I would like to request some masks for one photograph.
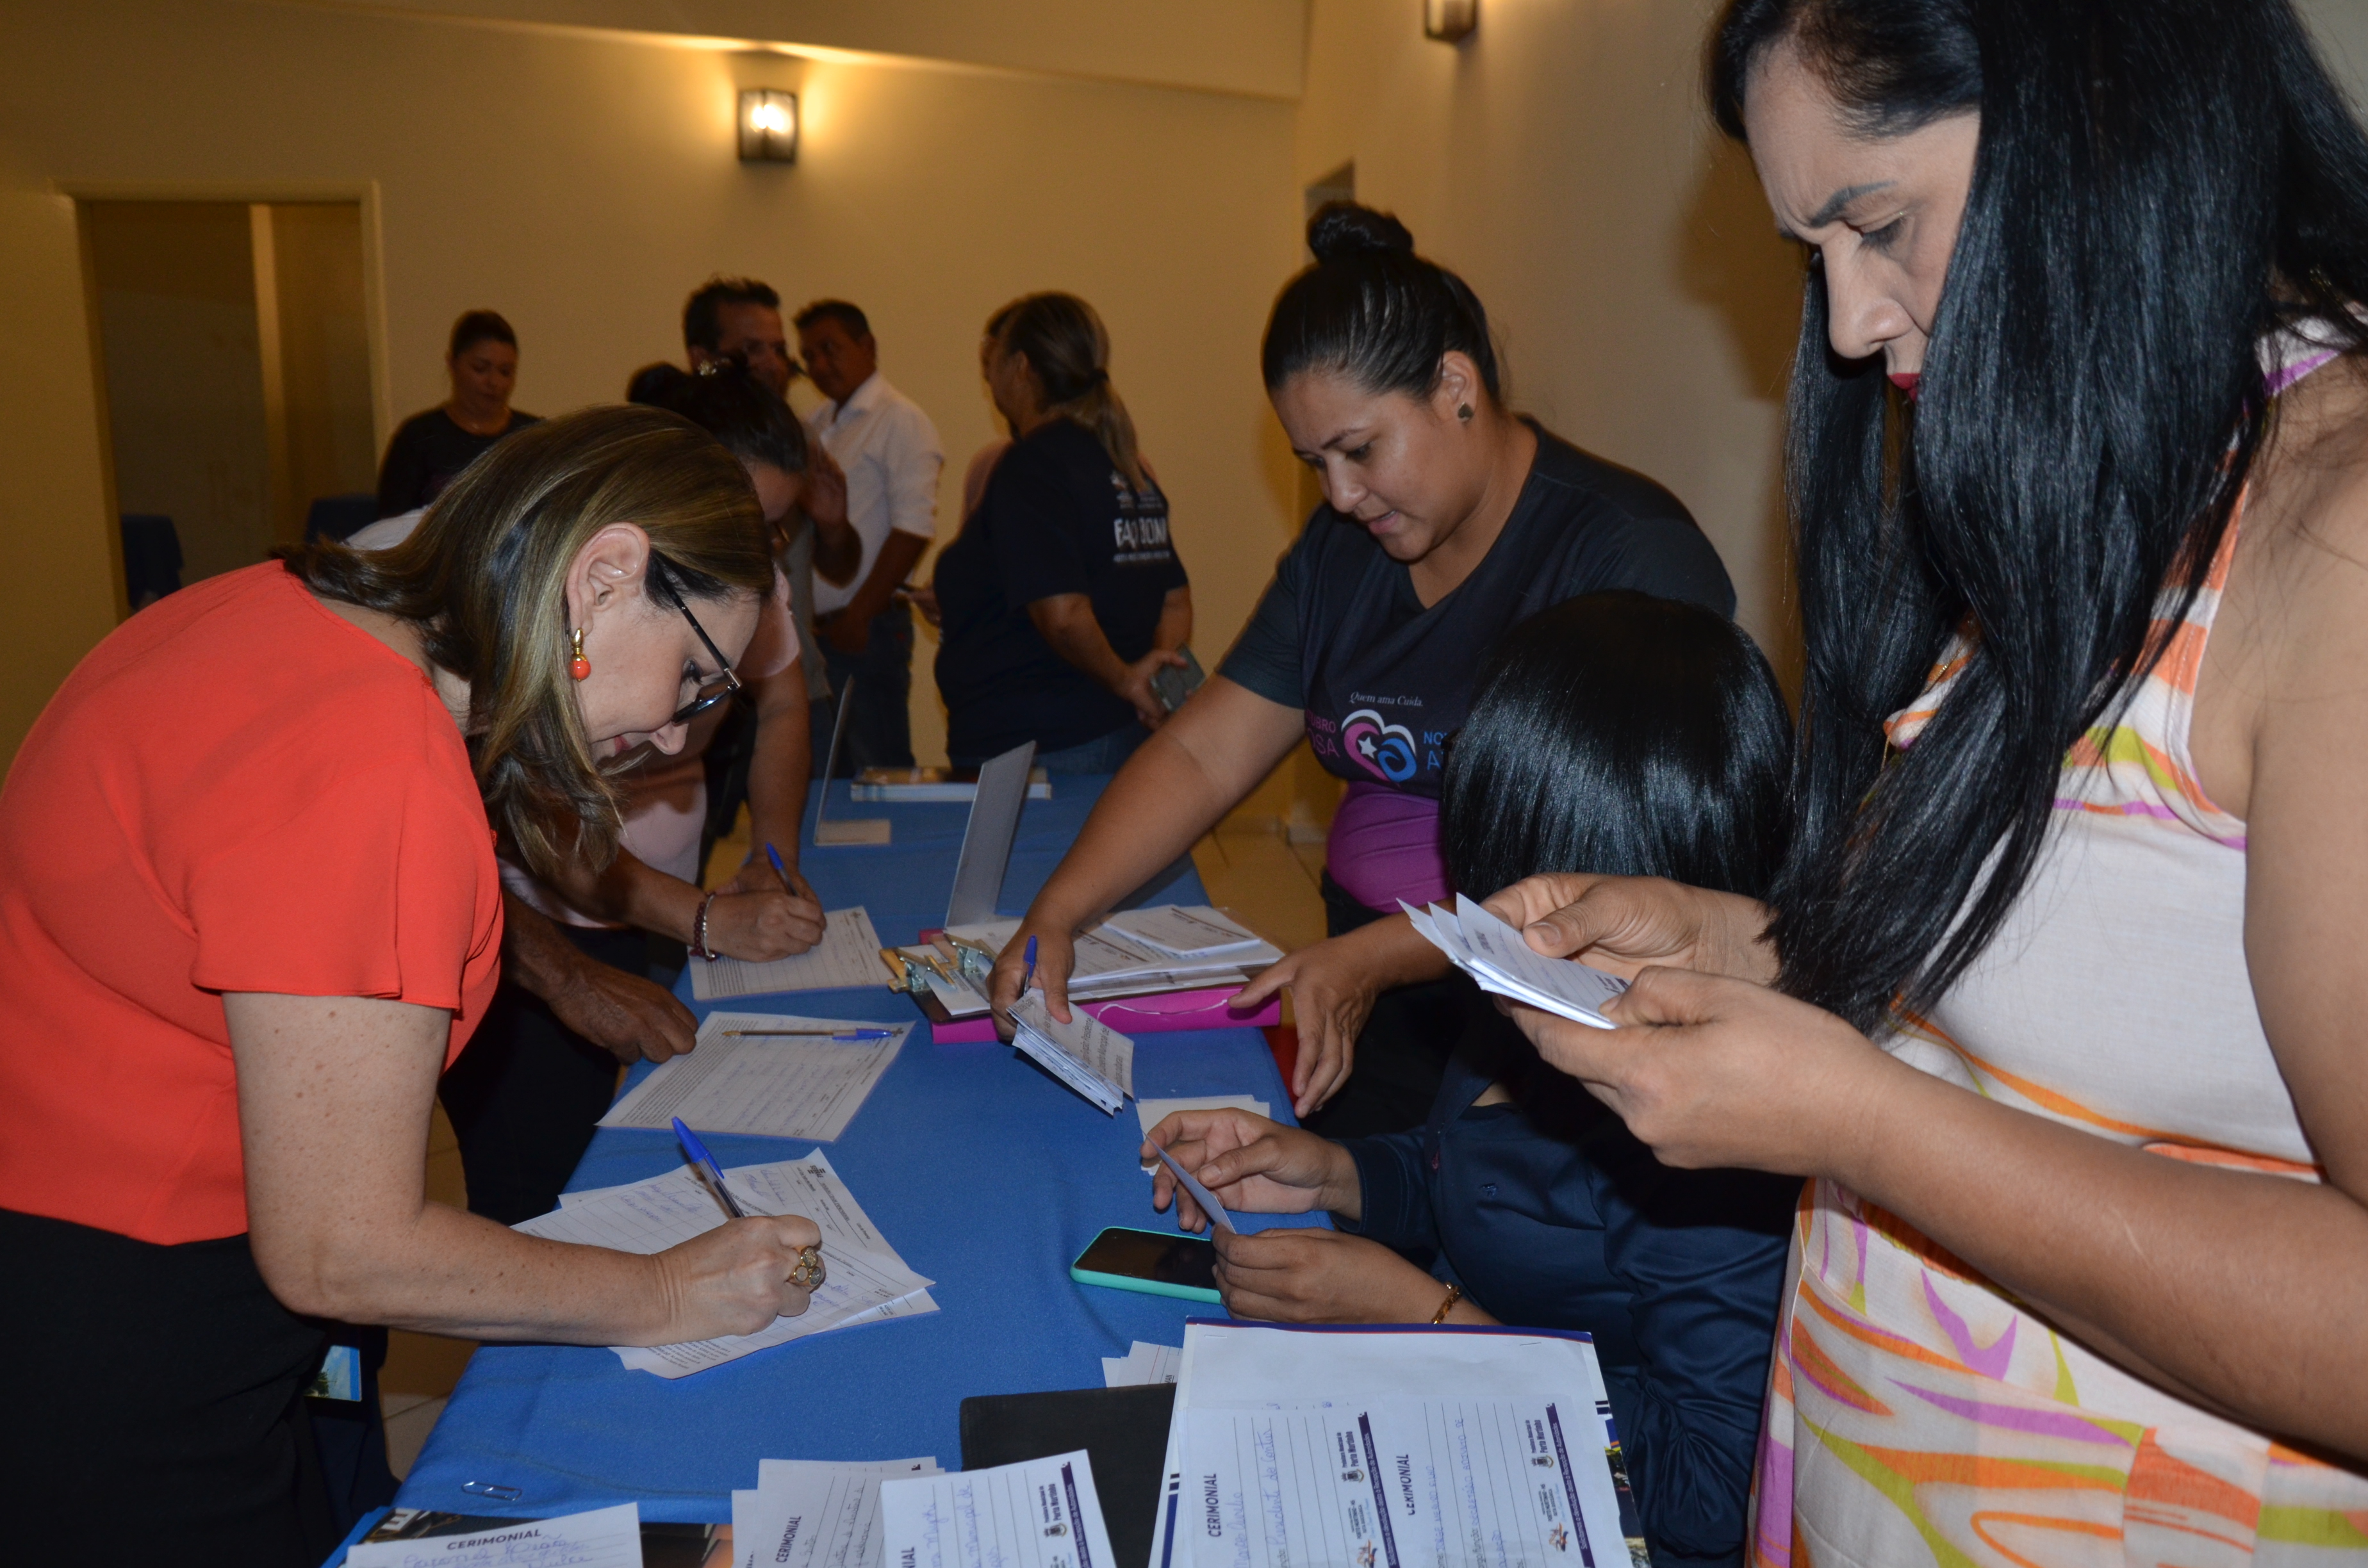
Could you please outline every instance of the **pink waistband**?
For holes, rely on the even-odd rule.
[[[1441,846],[1440,804],[1435,801],[1376,784],[1349,782],[1329,829],[1326,851],[1327,870],[1336,883],[1367,908],[1395,914],[1399,898],[1419,905],[1446,899],[1452,894]]]

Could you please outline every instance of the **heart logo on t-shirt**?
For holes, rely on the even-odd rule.
[[[1342,723],[1343,741],[1349,756],[1370,771],[1392,783],[1403,783],[1415,774],[1417,756],[1413,733],[1405,726],[1386,723],[1374,709],[1361,709],[1349,714]]]

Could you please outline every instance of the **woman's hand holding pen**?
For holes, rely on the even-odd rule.
[[[1074,940],[1069,929],[1040,923],[1032,917],[1016,933],[997,959],[989,982],[989,997],[1000,1033],[1008,1040],[1012,1031],[1008,1012],[1030,983],[1042,991],[1047,1010],[1055,1020],[1065,1023],[1072,1019],[1065,987],[1075,964]]]
[[[736,1219],[651,1257],[668,1310],[664,1328],[646,1343],[673,1344],[760,1332],[779,1317],[802,1315],[810,1301],[810,1291],[791,1281],[803,1248],[821,1244],[818,1228],[804,1217],[790,1216]]]
[[[791,895],[768,866],[758,864],[745,870],[715,898],[715,906],[708,914],[708,947],[732,960],[750,960],[759,964],[769,960],[785,960],[792,952],[803,952],[822,939],[822,899]]]

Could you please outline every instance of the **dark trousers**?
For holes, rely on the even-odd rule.
[[[833,697],[812,707],[814,766],[817,778],[826,762],[837,708],[850,678],[855,681],[851,709],[838,761],[837,777],[851,777],[864,767],[909,767],[914,766],[908,710],[914,631],[910,608],[902,602],[894,602],[871,621],[870,640],[863,654],[848,656],[825,642],[822,643]]]
[[[1402,1131],[1424,1124],[1478,991],[1470,980],[1458,972],[1445,979],[1382,992],[1357,1041],[1353,1070],[1338,1095],[1304,1124],[1330,1140]],[[1328,936],[1339,936],[1383,917],[1349,896],[1327,873],[1321,879]]]
[[[339,1542],[301,1389],[318,1368],[325,1338],[321,1326],[292,1314],[268,1293],[244,1235],[165,1246],[45,1217],[0,1210],[0,1334],[13,1348],[0,1375],[0,1402],[17,1436],[0,1469],[0,1558],[26,1564],[84,1562],[109,1554],[102,1542],[147,1543],[173,1563],[235,1568],[313,1568]]]
[[[620,1064],[614,1055],[567,1029],[542,1002],[505,979],[483,1024],[439,1086],[439,1096],[458,1138],[471,1210],[507,1225],[548,1212],[588,1145],[596,1123],[614,1099]],[[560,929],[592,960],[638,974],[647,973],[646,937],[638,929],[592,929],[561,925]]]

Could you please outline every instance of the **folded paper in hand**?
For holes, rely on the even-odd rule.
[[[1417,931],[1442,951],[1486,991],[1532,1006],[1576,1022],[1605,1029],[1617,1028],[1600,1010],[1629,987],[1626,981],[1575,960],[1550,959],[1532,950],[1520,933],[1467,896],[1458,893],[1453,912],[1437,904],[1426,911],[1399,901]]]
[[[1134,1042],[1078,1008],[1073,1010],[1071,1022],[1064,1025],[1051,1018],[1041,992],[1030,991],[1012,1006],[1016,1048],[1104,1112],[1114,1116],[1133,1094],[1132,1070]]]

